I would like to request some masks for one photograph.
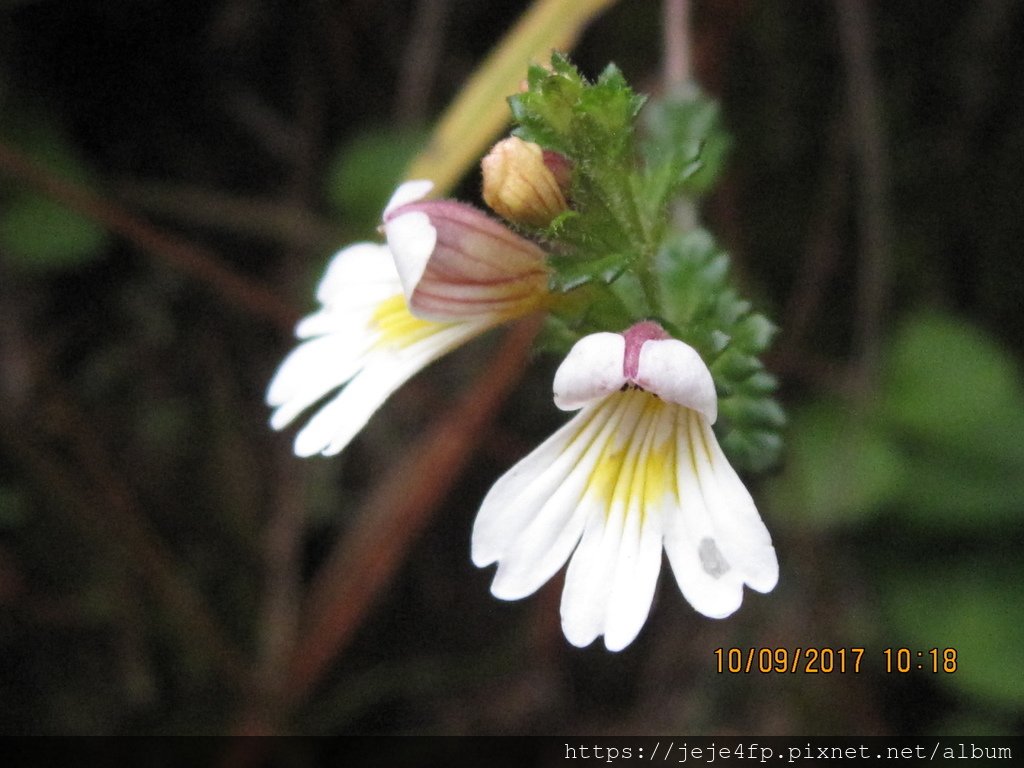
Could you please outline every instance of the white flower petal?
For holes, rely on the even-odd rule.
[[[770,592],[776,584],[778,577],[778,563],[770,535],[759,514],[751,495],[724,455],[710,426],[701,419],[691,418],[691,432],[696,446],[698,433],[702,438],[699,443],[701,449],[696,452],[695,462],[705,501],[714,524],[717,545],[726,559],[733,563],[747,585],[761,592]]]
[[[417,201],[427,196],[434,186],[433,182],[429,180],[412,180],[403,183],[396,189],[385,208],[384,213],[384,217],[393,210],[404,205]]]
[[[648,616],[656,588],[662,560],[662,516],[674,512],[665,502],[671,500],[653,468],[657,462],[651,452],[664,450],[664,444],[670,438],[673,426],[673,413],[660,407],[647,411],[647,423],[633,473],[619,557],[615,565],[615,581],[608,602],[605,630],[605,644],[609,651],[621,651],[637,637]]]
[[[421,280],[436,246],[438,234],[426,213],[419,211],[409,211],[390,219],[384,226],[389,248],[394,256],[394,260],[406,297],[411,297]]]
[[[615,562],[620,543],[622,516],[606,521],[600,515],[591,513],[588,518],[582,539],[571,559],[566,573],[561,605],[561,623],[563,632],[570,643],[578,647],[586,647],[604,632],[608,598],[613,585],[614,569],[608,565]],[[598,506],[597,500],[589,503]]]
[[[339,453],[364,426],[390,395],[419,371],[454,348],[487,329],[486,325],[468,323],[455,326],[438,326],[438,330],[400,351],[385,349],[371,353],[365,360],[362,370],[352,378],[336,397],[319,411],[296,436],[294,449],[297,456],[306,457],[319,453],[328,456]]]
[[[360,329],[365,334],[369,335],[369,325],[378,304],[374,306],[350,306],[344,308],[340,306],[322,309],[301,319],[296,326],[295,333],[296,337],[301,340],[328,335],[359,335]],[[402,295],[393,291],[392,295]],[[401,287],[395,287],[399,292]]]
[[[317,298],[324,306],[348,311],[355,308],[372,306],[401,291],[401,287],[390,250],[383,244],[363,242],[346,247],[337,253],[331,260],[317,288]]]
[[[362,366],[362,358],[372,342],[368,337],[331,335],[306,341],[291,352],[278,369],[268,388],[267,403],[276,409],[271,418],[271,427],[278,430],[290,423],[296,416],[317,401],[356,375]]]
[[[625,338],[619,333],[596,333],[584,337],[575,344],[556,372],[553,385],[555,406],[563,410],[574,410],[620,389],[626,382],[623,366],[625,350]]]
[[[684,596],[698,612],[713,618],[723,618],[738,609],[742,601],[744,583],[748,571],[743,548],[731,545],[738,533],[732,526],[720,527],[718,515],[736,513],[728,507],[717,478],[710,470],[707,457],[708,434],[714,440],[713,432],[704,433],[703,417],[692,411],[682,410],[678,418],[677,448],[680,452],[678,483],[680,498],[680,514],[672,518],[666,528],[665,547],[675,577]],[[749,513],[753,512],[757,528],[766,531],[750,500],[750,510],[738,513],[750,522]]]
[[[611,651],[621,651],[634,641],[646,621],[652,604],[662,560],[662,537],[659,515],[647,517],[632,512],[626,517],[630,527],[624,531],[615,568],[615,579],[609,596],[604,629],[604,639],[606,648]]]
[[[361,242],[348,247],[334,255],[316,291],[322,308],[299,322],[295,334],[306,341],[287,356],[268,387],[267,402],[275,408],[270,425],[277,430],[291,422],[298,414],[338,391],[295,437],[295,452],[301,456],[338,453],[350,441],[392,392],[422,368],[465,341],[506,320],[536,311],[547,295],[547,271],[542,250],[471,207],[450,201],[429,201],[421,205],[449,223],[455,242],[448,245],[441,259],[433,259],[440,232],[416,203],[432,190],[432,182],[420,180],[400,185],[386,208],[384,227],[390,246]],[[430,277],[421,301],[438,303],[446,316],[430,319],[415,311],[412,296],[430,266]],[[479,241],[487,247],[482,251],[473,245]]]
[[[581,542],[571,559],[567,570],[561,608],[563,630],[571,643],[583,647],[607,631],[609,603],[623,551],[623,537],[627,527],[627,507],[634,475],[642,447],[641,441],[634,439],[640,422],[645,416],[646,397],[641,393],[628,393],[603,407],[615,407],[623,411],[616,432],[604,446],[598,462],[591,472],[591,486],[584,500],[601,512],[589,515]],[[633,627],[617,628],[617,634],[626,635]]]
[[[471,560],[479,567],[484,567],[499,560],[534,519],[538,506],[544,503],[572,471],[604,422],[595,417],[600,415],[592,412],[577,415],[503,475],[492,487],[485,498],[474,522],[471,545]]]
[[[473,560],[478,566],[499,562],[491,591],[502,599],[517,599],[533,592],[569,558],[561,604],[562,629],[570,643],[583,648],[602,635],[608,650],[622,650],[635,639],[649,615],[665,549],[681,592],[697,611],[714,618],[729,616],[742,604],[744,584],[765,592],[774,587],[779,570],[772,542],[751,497],[719,447],[710,423],[717,408],[710,372],[692,347],[659,337],[660,326],[635,326],[625,334],[594,334],[578,341],[555,375],[555,402],[563,409],[584,407],[579,414],[503,477],[487,496],[473,530]]]
[[[501,599],[518,599],[532,593],[555,574],[566,561],[582,535],[589,506],[581,501],[591,479],[594,465],[609,440],[613,438],[620,415],[615,408],[596,408],[580,413],[495,485],[485,501],[474,527],[473,548],[474,563],[481,566],[500,559],[491,592]],[[518,482],[524,475],[537,478],[526,484]]]
[[[713,379],[707,366],[695,349],[681,341],[675,339],[647,340],[640,349],[636,383],[644,389],[657,395],[663,399],[700,412],[712,423],[717,419],[717,397]]]
[[[628,391],[607,398],[585,409],[503,477],[488,494],[474,528],[473,558],[477,566],[499,561],[492,592],[502,600],[525,597],[554,575],[576,544],[567,569],[562,604],[563,629],[569,642],[582,647],[603,634],[608,650],[619,651],[634,641],[649,613],[660,570],[662,546],[667,552],[677,581],[686,599],[700,612],[716,619],[733,613],[742,602],[744,581],[760,589],[770,589],[777,570],[769,538],[748,494],[718,448],[706,419],[697,412],[669,404],[643,391]]]

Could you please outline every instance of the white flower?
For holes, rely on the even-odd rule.
[[[399,187],[386,209],[384,227],[391,246],[360,242],[335,254],[316,292],[322,309],[299,322],[295,335],[304,341],[285,358],[268,387],[267,403],[275,409],[270,422],[274,430],[286,427],[303,411],[334,394],[296,435],[294,450],[298,456],[335,455],[347,445],[394,391],[427,365],[472,338],[501,323],[537,310],[547,298],[547,277],[543,251],[475,209],[452,201],[417,201],[430,190],[430,182],[410,182]]]
[[[741,605],[744,583],[759,592],[770,592],[779,578],[776,554],[751,497],[719,447],[711,426],[717,415],[717,401],[712,376],[694,348],[671,338],[655,323],[645,321],[620,334],[600,333],[585,337],[576,344],[555,374],[554,403],[563,410],[581,409],[577,415],[499,480],[485,498],[473,528],[472,559],[480,567],[498,562],[491,592],[500,599],[518,599],[533,593],[569,560],[561,606],[562,629],[570,643],[583,648],[602,634],[608,650],[622,650],[636,638],[650,611],[664,549],[682,594],[698,612],[713,618],[727,617]]]

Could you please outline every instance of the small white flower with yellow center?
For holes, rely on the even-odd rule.
[[[634,640],[649,615],[664,550],[683,595],[698,612],[713,618],[727,617],[741,605],[744,584],[762,593],[772,590],[778,579],[778,565],[772,542],[750,495],[720,449],[711,426],[717,417],[717,399],[711,373],[693,348],[668,336],[657,323],[643,322],[622,333],[596,333],[578,341],[554,375],[554,399],[558,408],[581,412],[500,479],[486,496],[473,528],[472,559],[478,567],[499,563],[491,589],[496,597],[513,601],[533,593],[569,560],[561,604],[562,631],[573,645],[585,647],[602,634],[608,650],[620,651]]]
[[[322,309],[299,322],[295,335],[304,341],[285,358],[268,387],[267,403],[275,409],[270,422],[274,430],[284,428],[306,409],[335,393],[296,435],[294,449],[297,456],[332,455],[341,452],[394,391],[427,365],[470,339],[506,321],[532,313],[548,301],[545,252],[475,208],[454,201],[421,199],[432,189],[429,180],[401,184],[385,210],[383,227],[389,244],[358,243],[335,254],[316,292]]]

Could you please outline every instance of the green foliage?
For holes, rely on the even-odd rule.
[[[788,510],[784,520],[793,527],[838,528],[858,524],[876,516],[885,505],[891,502],[904,474],[903,457],[878,423],[842,401],[830,400],[812,403],[793,413],[785,474],[768,488],[773,507]]]
[[[724,448],[738,465],[748,469],[761,470],[775,463],[782,446],[780,431],[786,421],[784,413],[772,396],[776,386],[775,379],[765,371],[759,357],[769,345],[776,332],[775,326],[763,315],[751,312],[749,303],[739,298],[729,286],[728,257],[705,229],[670,233],[658,255],[659,301],[665,326],[679,338],[694,346],[708,362],[719,392],[719,421],[717,426]]]
[[[721,123],[720,109],[717,102],[703,95],[692,85],[669,94],[663,99],[653,103],[644,113],[646,136],[642,148],[648,167],[648,188],[652,198],[652,204],[663,204],[678,193],[696,197],[712,190],[722,170],[731,142]]]
[[[568,344],[582,333],[623,328],[643,318],[657,318],[676,336],[697,348],[709,363],[719,391],[721,417],[717,426],[725,449],[738,465],[761,470],[777,461],[785,417],[772,395],[776,385],[759,360],[773,337],[776,328],[731,289],[728,272],[729,258],[704,228],[681,231],[670,225],[675,205],[691,203],[717,180],[729,141],[721,126],[718,106],[693,88],[675,93],[644,111],[643,135],[636,134],[637,120],[645,100],[632,91],[617,68],[609,66],[593,84],[587,81],[567,59],[555,53],[549,69],[533,66],[528,75],[528,90],[509,99],[519,136],[565,156],[573,168],[570,197],[572,208],[539,233],[552,251],[552,291],[570,293],[589,287],[585,312],[574,302],[557,310],[560,329],[545,336],[549,344]]]
[[[534,65],[528,72],[528,91],[509,98],[510,107],[518,126],[514,132],[522,138],[564,155],[573,163],[571,197],[574,203],[572,214],[556,219],[546,233],[575,262],[616,259],[623,269],[638,256],[636,245],[641,243],[641,250],[649,250],[645,224],[640,218],[632,188],[632,178],[635,173],[634,121],[645,100],[630,89],[615,65],[609,65],[595,83],[589,83],[565,57],[554,53],[550,71]]]
[[[602,165],[631,161],[634,120],[645,100],[632,92],[621,73],[613,64],[608,66],[594,84],[588,83],[564,55],[556,53],[552,57],[550,70],[534,65],[528,72],[528,91],[509,98],[510,108],[518,125],[516,135],[570,157]]]
[[[9,189],[0,184],[0,250],[14,268],[31,273],[55,272],[74,268],[95,259],[106,245],[107,233],[103,228],[48,198],[20,187]],[[18,146],[57,175],[72,182],[90,184],[93,180],[88,169],[73,147],[51,121],[28,110],[11,110],[2,120],[0,131]]]
[[[18,193],[4,206],[5,210],[0,215],[0,247],[10,258],[10,263],[21,270],[36,272],[65,270],[87,263],[95,258],[106,241],[106,233],[91,221],[71,212],[65,207],[44,197],[29,193]]]

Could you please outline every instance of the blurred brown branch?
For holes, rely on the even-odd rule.
[[[860,262],[857,290],[858,309],[855,330],[855,341],[858,357],[858,385],[863,392],[869,389],[877,371],[883,332],[883,317],[891,280],[890,260],[892,255],[889,195],[889,171],[884,128],[881,115],[879,88],[872,53],[873,29],[865,0],[835,0],[847,82],[847,96],[851,121],[851,136],[859,170],[861,190],[858,219]]]
[[[0,141],[0,171],[75,211],[99,223],[112,232],[123,237],[141,249],[157,257],[171,268],[200,282],[230,303],[254,315],[267,319],[284,332],[290,334],[299,316],[298,312],[266,287],[232,270],[210,252],[157,229],[92,191],[59,176],[4,142]]]
[[[520,322],[509,331],[486,370],[479,375],[453,407],[437,419],[433,427],[384,475],[370,494],[356,524],[338,544],[317,575],[304,605],[302,633],[293,655],[284,695],[294,703],[308,696],[330,664],[347,646],[382,589],[389,583],[415,539],[425,527],[466,464],[478,442],[511,390],[516,386],[528,362],[530,345],[540,326],[535,318]]]
[[[159,181],[141,180],[126,180],[116,184],[116,194],[125,204],[140,208],[150,213],[179,221],[190,226],[194,225],[241,236],[263,239],[301,250],[325,250],[346,239],[342,231],[304,206],[284,200],[246,198],[221,191]]]
[[[451,6],[450,0],[418,0],[404,55],[396,96],[396,116],[402,123],[416,123],[424,121],[428,115],[431,91],[435,82],[442,53],[446,50],[443,44],[445,22]]]
[[[834,279],[841,257],[840,222],[849,200],[849,175],[847,111],[841,108],[830,123],[815,199],[819,203],[813,210],[795,283],[788,299],[782,325],[785,330],[770,358],[771,369],[784,374],[809,374],[814,376],[818,361],[808,364],[807,338],[823,306],[830,282]],[[812,385],[824,386],[827,375],[811,380]],[[841,372],[831,371],[841,380],[846,376]],[[839,366],[837,362],[822,371]]]
[[[689,0],[664,0],[663,9],[663,35],[664,45],[663,80],[667,88],[682,86],[692,80],[692,47]]]

